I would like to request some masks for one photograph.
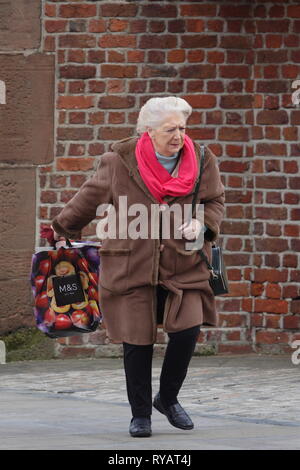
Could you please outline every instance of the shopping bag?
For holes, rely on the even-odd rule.
[[[95,331],[103,319],[99,307],[98,288],[99,258],[98,249],[100,244],[96,242],[81,241],[71,242],[67,240],[69,246],[62,246],[58,249],[38,248],[32,257],[30,281],[34,302],[34,314],[37,328],[51,338],[65,337]]]

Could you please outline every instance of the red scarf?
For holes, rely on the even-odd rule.
[[[184,144],[181,153],[181,159],[179,164],[178,177],[172,177],[166,169],[161,165],[156,156],[152,141],[147,132],[144,132],[137,142],[135,152],[141,177],[151,193],[161,203],[166,203],[163,199],[166,195],[177,196],[182,196],[190,193],[194,186],[197,174],[197,161],[193,142],[186,134],[184,138]]]

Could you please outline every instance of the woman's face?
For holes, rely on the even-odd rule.
[[[171,156],[182,148],[184,144],[184,140],[186,125],[185,119],[181,113],[173,113],[166,117],[166,118],[158,128],[154,129],[149,128],[148,133],[152,141],[155,151],[165,156]]]

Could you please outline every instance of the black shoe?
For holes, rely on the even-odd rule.
[[[129,432],[132,437],[149,437],[152,435],[151,426],[151,419],[146,417],[133,417],[130,423]]]
[[[160,412],[166,416],[172,426],[182,429],[187,430],[193,429],[194,425],[189,416],[181,406],[179,403],[174,404],[168,407],[164,407],[161,401],[159,393],[154,398],[153,406]]]

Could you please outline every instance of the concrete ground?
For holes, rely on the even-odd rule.
[[[192,431],[182,431],[171,426],[165,417],[154,409],[152,416],[152,438],[132,438],[128,432],[131,415],[127,399],[122,359],[78,359],[17,362],[0,365],[0,449],[52,450],[57,449],[94,449],[111,450],[113,455],[115,450],[179,450],[300,449],[300,365],[294,365],[290,356],[266,356],[254,355],[193,357],[188,375],[180,393],[179,399],[194,421],[195,427]],[[159,376],[162,359],[157,357],[153,364],[153,396],[158,389]]]

